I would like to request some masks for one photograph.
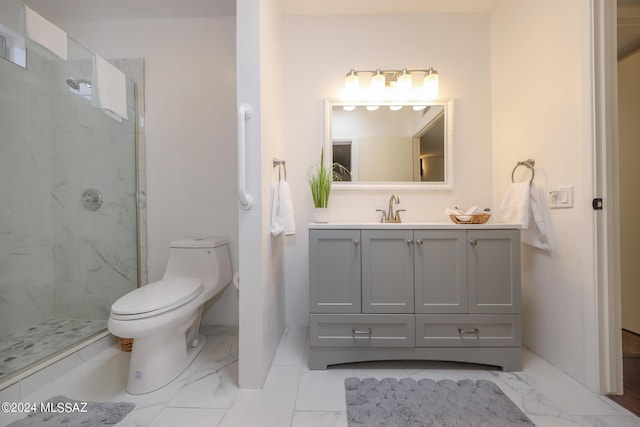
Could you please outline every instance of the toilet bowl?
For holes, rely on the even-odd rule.
[[[172,242],[166,269],[162,280],[143,286],[123,296],[112,305],[107,328],[115,336],[134,339],[126,391],[131,394],[142,394],[156,390],[168,384],[187,368],[206,343],[205,337],[198,332],[205,303],[225,288],[231,282],[232,274],[228,244],[223,240],[207,238],[192,238]]]

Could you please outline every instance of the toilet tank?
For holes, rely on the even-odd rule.
[[[213,238],[190,238],[171,242],[168,261],[163,280],[175,277],[193,277],[201,279],[205,288],[218,288],[226,286],[231,280],[232,272],[228,244],[225,240]]]

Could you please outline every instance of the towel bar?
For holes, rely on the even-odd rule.
[[[512,182],[513,183],[515,182],[514,177],[515,172],[518,167],[520,166],[524,166],[530,169],[531,171],[531,176],[530,183],[532,183],[534,179],[535,175],[534,164],[535,166],[535,160],[531,159],[528,159],[524,161],[518,161],[512,172],[511,176]]]
[[[286,161],[273,158],[273,168],[278,167],[278,179],[281,180],[281,172],[283,168],[284,170],[284,177],[285,181],[287,180]]]

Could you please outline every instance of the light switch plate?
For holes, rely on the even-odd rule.
[[[549,191],[549,207],[553,209],[562,208],[574,208],[574,186],[559,186],[554,190]]]

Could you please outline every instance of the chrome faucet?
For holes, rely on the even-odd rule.
[[[405,211],[405,209],[397,209],[394,214],[393,203],[397,204],[400,202],[399,198],[397,194],[392,194],[389,200],[388,213],[381,209],[375,210],[382,213],[381,223],[401,223],[400,212]]]

